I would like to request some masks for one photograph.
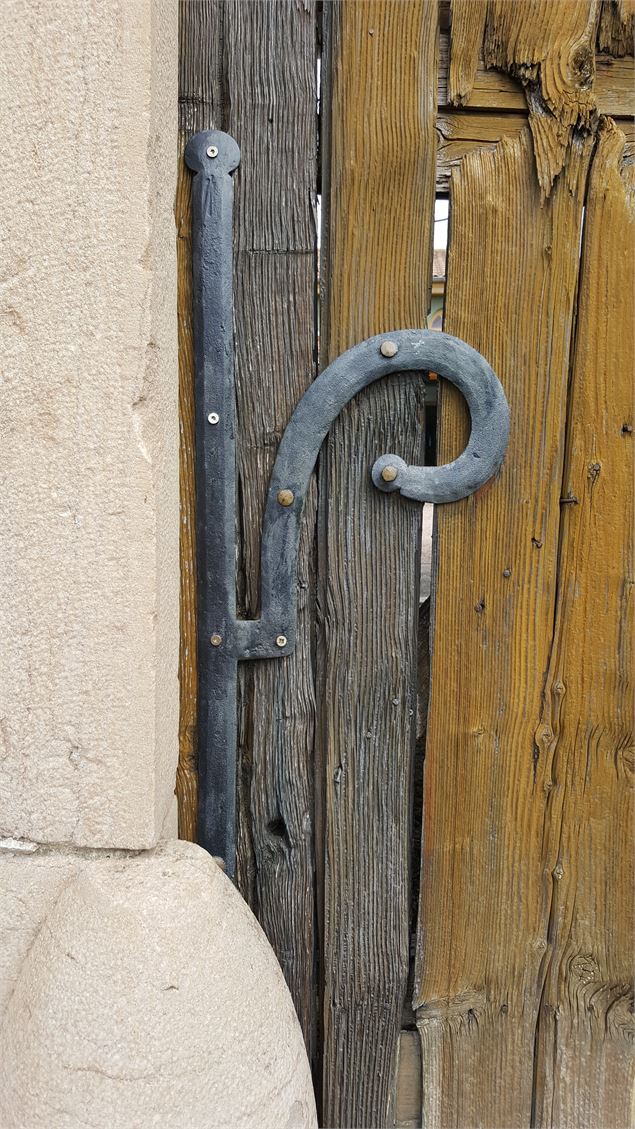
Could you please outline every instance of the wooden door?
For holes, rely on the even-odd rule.
[[[425,380],[411,375],[381,382],[358,396],[339,418],[324,446],[305,512],[300,558],[298,647],[289,659],[240,664],[238,882],[278,955],[302,1022],[324,1126],[626,1127],[632,1058],[632,617],[634,289],[633,16],[630,0],[452,0],[349,0],[321,5],[308,0],[183,0],[181,5],[180,150],[198,128],[226,128],[241,144],[235,215],[235,313],[239,494],[238,599],[242,615],[257,614],[260,527],[269,470],[291,410],[317,372],[349,345],[390,328],[423,327],[430,307],[435,192],[451,198],[444,328],[478,348],[496,368],[511,406],[510,448],[500,474],[474,497],[436,509],[431,641],[428,606],[419,611],[420,506],[375,492],[367,472],[378,453],[394,450],[413,463],[424,461]],[[182,460],[180,834],[196,839],[196,669],[189,175],[180,160],[177,200]],[[442,386],[437,461],[447,462],[461,449],[468,426],[459,396]]]

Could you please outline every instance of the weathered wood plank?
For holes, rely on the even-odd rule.
[[[443,194],[449,193],[452,170],[458,167],[465,156],[477,149],[493,149],[504,137],[511,138],[517,137],[528,124],[527,114],[506,113],[500,114],[457,111],[451,111],[437,114],[437,192]],[[629,143],[635,140],[635,121],[620,121],[620,126]]]
[[[617,118],[633,118],[635,114],[635,61],[633,55],[615,58],[608,54],[596,54],[595,60],[596,72],[594,88],[599,113]]]
[[[511,138],[516,137],[527,127],[528,121],[527,113],[512,113],[500,114],[454,111],[438,114],[436,123],[438,139],[437,146],[437,193],[449,193],[452,170],[458,167],[465,156],[476,149],[483,148],[493,149],[504,137]]]
[[[228,101],[227,126],[241,146],[241,165],[237,175],[235,218],[235,302],[238,496],[238,612],[252,619],[259,613],[259,559],[264,501],[277,447],[291,412],[316,373],[315,336],[316,231],[314,211],[317,178],[316,47],[315,4],[278,0],[274,2],[226,4],[224,45]],[[311,1058],[315,1052],[318,994],[315,970],[315,922],[313,760],[315,700],[312,658],[314,591],[312,556],[317,494],[314,486],[307,497],[299,558],[299,615],[297,648],[289,658],[239,666],[239,832],[238,883],[269,938],[289,984]]]
[[[180,97],[181,146],[194,130],[215,127],[231,131],[241,145],[242,163],[235,182],[235,301],[238,475],[239,609],[251,618],[259,611],[259,550],[264,496],[277,445],[293,407],[315,374],[315,201],[317,166],[315,5],[291,0],[253,4],[184,0],[181,6]],[[267,933],[289,983],[310,1053],[314,1054],[318,996],[315,967],[313,792],[314,693],[311,654],[312,626],[312,545],[316,506],[315,487],[308,498],[299,559],[300,619],[297,650],[290,659],[241,667],[239,726],[239,885]],[[196,838],[196,764],[194,747],[196,710],[194,459],[190,255],[190,175],[181,168],[178,191],[182,521],[181,532],[181,718],[179,781],[180,835]]]
[[[421,1124],[422,1090],[421,1059],[421,1049],[418,1033],[413,1030],[402,1030],[399,1038],[394,1111],[394,1129],[417,1129]]]
[[[197,130],[222,127],[222,100],[220,68],[223,4],[218,0],[181,0],[179,7],[179,123],[178,174],[175,207],[177,238],[177,289],[179,368],[180,502],[180,623],[179,678],[180,687],[179,754],[176,783],[179,837],[196,842],[198,790],[196,733],[198,692],[197,651],[196,530],[194,388],[192,325],[191,202],[191,174],[185,166],[182,155],[187,139]]]
[[[407,461],[422,461],[423,382],[407,375],[372,386],[340,415],[323,452],[321,471],[320,694],[320,743],[324,777],[323,1028],[324,1123],[332,1127],[392,1125],[393,1078],[409,958],[410,800],[416,697],[416,638],[421,507],[377,494],[368,473],[377,454],[397,449]],[[423,0],[375,0],[332,5],[325,9],[324,154],[325,182],[323,200],[325,223],[322,341],[324,363],[364,337],[394,328],[424,326],[428,305],[434,189],[437,8]]]
[[[592,128],[597,110],[593,84],[596,35],[600,9],[598,0],[559,0],[558,4],[550,0],[488,0],[483,45],[484,65],[507,71],[520,79],[526,88],[539,182],[546,197],[562,168],[575,130]],[[451,58],[448,90],[450,102],[469,100],[476,71],[474,44],[463,42],[481,23],[484,0],[452,0],[452,23]],[[477,22],[475,12],[482,13]]]
[[[456,51],[462,47],[470,53],[471,61],[476,50],[476,63],[454,60],[459,73],[455,85],[466,84],[466,91],[457,90],[454,96],[461,96],[461,101],[455,104],[466,110],[487,110],[497,112],[526,112],[527,106],[525,93],[521,82],[506,72],[494,67],[486,67],[482,53],[482,35],[474,47],[473,40],[463,45],[463,36],[455,26],[452,35],[458,41]],[[594,89],[598,112],[615,117],[631,117],[635,115],[635,63],[632,56],[616,57],[603,52],[595,55],[595,72]],[[438,104],[440,111],[453,109],[449,94],[450,33],[441,33],[438,90]]]
[[[471,98],[477,73],[486,23],[488,0],[471,0],[467,3],[460,0],[452,0],[451,7],[452,21],[447,84],[449,101],[453,105],[462,106]]]
[[[548,947],[541,972],[544,982],[536,1041],[535,1125],[560,1129],[590,1129],[602,1125],[625,1129],[632,1124],[630,1107],[635,1063],[633,1052],[634,905],[633,804],[632,778],[635,766],[633,641],[635,624],[633,538],[635,314],[635,168],[619,173],[624,137],[609,122],[600,133],[587,195],[577,328],[569,405],[555,624],[537,737],[548,791],[543,834],[544,871],[549,905]]]
[[[602,0],[598,34],[598,43],[600,50],[605,51],[615,56],[633,56],[634,50],[635,15],[635,0]]]
[[[529,130],[514,139],[503,139],[494,152],[469,153],[453,176],[451,240],[448,263],[446,328],[482,351],[499,374],[510,403],[512,424],[509,449],[499,479],[470,499],[437,510],[437,549],[431,689],[424,784],[424,827],[415,1003],[422,1042],[424,1088],[423,1124],[429,1129],[451,1126],[523,1127],[531,1123],[533,1046],[541,992],[541,966],[549,941],[542,838],[546,801],[544,765],[536,743],[556,598],[559,524],[570,342],[573,325],[585,176],[592,142],[577,139],[548,201],[541,199]],[[466,421],[458,395],[443,387],[438,461],[454,458],[465,441]]]

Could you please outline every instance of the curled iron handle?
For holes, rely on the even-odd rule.
[[[405,371],[434,371],[457,386],[467,400],[472,422],[470,440],[461,455],[449,464],[433,467],[409,466],[395,453],[379,456],[371,470],[374,486],[386,492],[400,491],[403,496],[423,502],[448,503],[470,495],[492,477],[500,467],[507,445],[509,429],[509,409],[501,384],[486,360],[466,343],[447,334],[424,330],[402,330],[371,338],[344,352],[320,374],[298,403],[280,443],[269,486],[261,549],[261,620],[241,621],[236,624],[238,652],[240,658],[257,658],[289,653],[295,645],[297,557],[301,517],[308,485],[322,443],[342,408],[363,388],[381,378]],[[388,465],[397,472],[388,482],[381,475]],[[271,642],[285,637],[286,645]]]

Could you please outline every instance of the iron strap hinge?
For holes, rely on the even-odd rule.
[[[368,339],[342,354],[320,374],[299,401],[280,442],[268,489],[261,545],[261,617],[249,622],[236,618],[235,551],[235,403],[233,357],[232,234],[233,173],[241,159],[236,141],[220,131],[205,131],[190,138],[184,158],[194,173],[192,192],[193,298],[196,415],[199,630],[199,840],[211,853],[224,857],[228,871],[233,877],[235,847],[236,685],[238,660],[282,657],[293,652],[296,640],[297,608],[297,561],[301,519],[308,486],[322,443],[342,408],[362,389],[378,379],[406,371],[434,371],[458,387],[468,403],[472,430],[465,451],[452,463],[436,467],[408,466],[396,453],[379,456],[370,471],[376,488],[422,502],[448,503],[470,495],[491,478],[501,466],[509,434],[509,410],[501,384],[486,360],[466,343],[445,333],[423,330],[400,330]]]

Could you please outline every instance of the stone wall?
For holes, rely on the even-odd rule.
[[[178,539],[178,445],[174,193],[176,175],[177,11],[175,0],[6,0],[3,10],[1,117],[6,145],[1,188],[3,285],[0,294],[3,369],[0,456],[3,509],[0,568],[0,1051],[0,1129],[95,1129],[313,1126],[316,1112],[300,1029],[280,969],[257,923],[226,877],[201,848],[174,840],[174,784],[177,749]]]

